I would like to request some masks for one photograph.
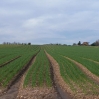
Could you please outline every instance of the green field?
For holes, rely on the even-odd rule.
[[[6,87],[13,79],[24,67],[28,62],[40,49],[40,47],[38,46],[30,46],[32,47],[28,46],[0,46],[0,55],[1,55],[2,58],[0,60],[0,64],[1,66],[4,62],[5,63],[18,56],[20,56],[19,58],[9,63],[2,67],[0,67],[0,85]],[[4,56],[5,54],[5,57],[2,57],[3,55]]]
[[[94,61],[89,61],[85,59],[83,59],[83,57],[86,58],[96,60],[95,53],[97,54],[98,54],[98,50],[94,48],[86,47],[72,47],[56,46],[44,46],[47,52],[59,63],[61,76],[62,76],[65,81],[70,87],[74,92],[76,95],[77,93],[77,92],[82,90],[83,93],[88,94],[86,93],[95,94],[99,94],[99,86],[94,83],[93,80],[92,80],[88,77],[87,76],[84,72],[79,69],[74,63],[69,60],[67,60],[64,56],[68,57],[75,60],[80,63],[87,67],[89,67],[88,69],[93,73],[97,75],[99,72],[99,64],[92,62]],[[90,55],[91,50],[92,51],[94,51],[93,54]],[[89,53],[88,51],[89,49]],[[97,50],[97,53],[96,52]]]
[[[27,69],[24,73],[25,74],[25,78],[23,84],[24,88],[30,87],[34,88],[35,87],[45,87],[43,86],[51,87],[53,86],[52,82],[51,73],[50,67],[51,67],[49,60],[46,55],[45,52],[45,51],[53,57],[57,62],[59,64],[60,74],[62,78],[65,82],[68,85],[75,95],[83,94],[85,96],[91,95],[96,97],[97,96],[99,95],[99,82],[97,82],[92,79],[85,74],[76,64],[69,60],[64,57],[67,57],[81,64],[86,68],[93,74],[98,77],[99,77],[99,47],[81,46],[72,46],[54,45],[41,45],[43,46],[37,45],[0,45],[0,87],[6,88],[14,79],[15,81],[16,75],[17,75],[27,66],[31,59],[35,57],[35,59],[31,65]]]
[[[50,86],[48,87],[52,86],[52,83],[50,75],[51,75],[50,72],[50,64],[45,53],[43,49],[42,48],[36,57],[36,60],[35,60],[33,65],[31,66],[26,75],[25,82],[24,81],[24,86],[30,86],[34,87],[39,86],[41,87],[46,86]]]

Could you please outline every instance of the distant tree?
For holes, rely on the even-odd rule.
[[[58,43],[54,44],[57,45],[58,45]]]
[[[99,46],[99,40],[96,41],[91,44],[91,46]]]
[[[73,46],[78,45],[75,43],[73,43]]]
[[[24,43],[24,45],[27,45],[27,43]]]
[[[79,40],[78,45],[81,45],[81,42]]]
[[[3,42],[4,46],[6,43],[7,42]]]
[[[10,42],[6,42],[7,46],[9,43]]]
[[[97,41],[91,44],[91,46],[99,46],[99,40],[97,40]]]
[[[67,44],[62,44],[65,46],[67,46]]]
[[[63,44],[59,44],[57,45],[61,45]]]
[[[28,45],[31,45],[31,43],[28,43]]]
[[[96,46],[99,46],[99,40],[98,40],[95,42]]]
[[[51,42],[49,45],[53,45]]]
[[[90,45],[92,46],[96,46],[95,42]]]

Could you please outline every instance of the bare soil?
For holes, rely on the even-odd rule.
[[[23,85],[26,74],[29,68],[33,63],[35,60],[35,58],[33,57],[28,64],[24,67],[20,73],[18,73],[14,79],[13,81],[12,79],[12,81],[4,92],[2,92],[0,99],[61,99],[58,95],[54,88],[55,87],[50,87],[50,88],[45,86],[40,88],[41,87],[37,87],[33,88],[31,87],[23,88]]]
[[[96,96],[91,94],[91,95],[89,94],[85,96],[83,94],[80,89],[74,84],[74,86],[78,89],[79,89],[78,94],[73,93],[73,92],[63,79],[61,76],[60,71],[59,65],[53,57],[47,53],[46,54],[51,64],[51,77],[53,82],[53,86],[51,87],[43,86],[45,87],[33,87],[29,86],[25,88],[23,88],[23,85],[26,74],[30,66],[34,63],[35,59],[33,56],[32,58],[26,66],[22,69],[20,73],[19,72],[13,80],[8,87],[8,89],[2,93],[2,94],[0,98],[1,99],[99,99],[99,95]],[[67,57],[64,57],[70,60],[76,64],[79,68],[85,72],[85,73],[89,71],[88,69],[88,71],[85,69],[81,67],[85,67],[81,65],[83,64],[81,64]],[[90,75],[90,73],[87,74],[87,75],[92,78],[93,77],[95,76]],[[96,79],[95,77],[94,81]]]
[[[18,94],[16,99],[64,99],[62,98],[58,95],[58,93],[56,89],[56,85],[55,87],[54,83],[52,87],[47,87],[46,84],[44,86],[40,87],[33,87],[29,84],[25,89],[23,86],[26,74],[24,75],[22,76],[24,77],[22,77],[20,86]],[[52,73],[51,76],[53,75],[52,71],[52,67],[50,72]],[[52,82],[54,82],[53,79],[53,77],[50,78],[52,78]],[[34,60],[35,62],[35,59]]]
[[[3,93],[2,94],[0,97],[0,99],[16,99],[18,93],[20,82],[19,80],[18,82],[17,82],[13,85],[11,86],[9,90],[8,90]]]
[[[46,52],[46,54],[52,66],[54,75],[54,82],[56,86],[56,89],[58,92],[59,95],[60,93],[61,99],[72,99],[72,97],[74,94],[70,88],[66,83],[61,76],[60,72],[59,65],[53,57]]]
[[[60,99],[58,98],[57,98],[57,94],[54,89],[53,87],[49,87],[49,88],[45,86],[43,87],[34,87],[30,86],[30,85],[25,88],[23,87],[25,76],[25,74],[21,80],[21,82],[18,94],[16,99]]]
[[[54,78],[56,85],[56,87],[58,91],[61,96],[61,99],[99,99],[99,95],[91,94],[90,90],[89,89],[89,93],[85,94],[83,93],[82,89],[73,82],[71,82],[74,86],[76,89],[76,93],[73,92],[63,79],[60,74],[59,64],[58,66],[58,64],[52,56],[47,53],[46,53],[48,58],[49,58],[50,61],[52,65],[54,74]],[[91,89],[89,87],[91,86],[89,85],[85,88]],[[77,66],[79,65],[82,66],[80,64],[76,64]],[[98,90],[99,90],[99,89],[95,89]],[[87,70],[86,72],[88,72]],[[94,88],[93,90],[95,90]]]
[[[36,88],[28,87],[27,88],[23,88],[18,95],[16,99],[60,99],[58,98],[57,98],[57,94],[54,89],[55,88],[50,88],[44,87],[46,88],[42,87],[41,88],[39,87],[34,87]]]

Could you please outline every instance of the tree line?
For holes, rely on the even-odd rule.
[[[78,43],[73,43],[73,46],[78,46],[76,45],[82,46],[80,45],[91,46],[99,46],[99,40],[97,40],[91,44],[88,43],[90,42],[83,42],[82,44],[80,40]],[[31,45],[30,41],[29,43],[25,43],[13,42],[14,43],[7,42],[3,42],[4,45]],[[55,44],[51,43],[49,44],[44,44],[47,45],[59,45],[70,46],[72,45],[63,44],[57,43]]]
[[[13,42],[14,43],[8,42],[3,42],[4,45],[31,45],[30,41],[29,43],[25,43]]]
[[[91,44],[88,43],[90,42],[83,42],[82,44],[80,40],[77,44],[75,43],[72,44],[74,45],[80,45],[78,46],[84,45],[89,46],[87,45],[92,46],[99,46],[99,40],[97,40]]]

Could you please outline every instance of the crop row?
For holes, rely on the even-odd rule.
[[[44,46],[44,47],[49,54],[59,63],[61,76],[62,76],[64,80],[70,87],[74,92],[75,94],[78,93],[82,92],[82,93],[86,94],[90,93],[91,94],[99,94],[99,87],[98,85],[94,83],[94,81],[87,77],[75,64],[68,60],[64,57],[63,56],[67,55],[65,54],[66,52],[66,46],[63,52],[63,49],[61,52],[61,50],[62,49],[60,45],[60,50],[58,50],[59,48],[57,50],[57,46],[56,49],[54,45],[53,47],[48,46]],[[71,54],[73,54],[72,52]]]
[[[33,46],[29,47],[31,46],[26,47],[28,46],[24,47],[26,46],[22,47],[21,46],[17,48],[16,48],[14,52],[12,48],[10,48],[8,49],[12,50],[13,54],[16,50],[17,55],[20,55],[21,53],[22,56],[16,60],[0,68],[0,86],[2,86],[6,87],[8,84],[9,86],[9,84],[12,80],[24,67],[35,54],[39,51],[40,47],[36,46]],[[9,53],[12,51],[7,52]],[[22,50],[19,50],[20,49]]]
[[[74,47],[70,46],[72,47],[60,46],[49,46],[51,50],[55,51],[53,50],[55,50],[56,54],[59,54],[70,58],[82,64],[83,65],[94,74],[98,76],[99,76],[99,64],[94,62],[94,61],[99,62],[99,50],[98,52],[99,48],[91,47],[81,47],[83,46],[79,47]],[[90,59],[92,60],[87,60]]]
[[[50,64],[45,53],[43,49],[42,48],[36,57],[36,59],[34,63],[30,68],[27,73],[26,76],[24,83],[25,88],[27,86],[37,87],[36,86],[40,87],[45,86],[52,86],[52,83],[50,73]]]

